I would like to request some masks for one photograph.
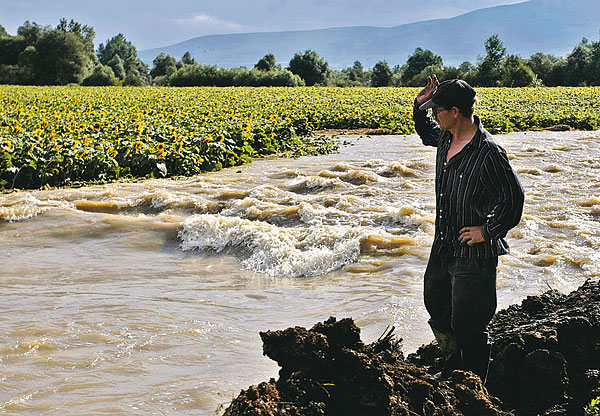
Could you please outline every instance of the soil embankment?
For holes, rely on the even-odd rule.
[[[470,372],[454,371],[450,380],[438,380],[432,375],[441,370],[441,352],[435,343],[422,347],[415,353],[405,357],[401,350],[401,341],[390,332],[371,344],[365,345],[360,339],[360,330],[351,319],[337,320],[333,317],[308,329],[299,327],[261,333],[264,354],[280,364],[279,379],[261,383],[241,392],[224,413],[229,416],[244,415],[474,415],[582,415],[585,404],[600,394],[600,282],[588,281],[577,290],[567,295],[552,291],[525,299],[521,305],[514,305],[498,313],[490,324],[490,335],[493,340],[492,357],[487,385],[483,386],[479,378]]]

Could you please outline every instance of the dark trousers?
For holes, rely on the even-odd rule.
[[[496,289],[496,270],[499,258],[478,259],[456,258],[449,254],[439,256],[431,255],[424,275],[424,299],[426,308],[430,315],[429,323],[447,361],[451,361],[456,368],[473,371],[485,381],[489,357],[489,351],[487,326],[494,314],[497,306]]]

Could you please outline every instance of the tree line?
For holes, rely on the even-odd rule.
[[[11,36],[0,24],[0,84],[51,85],[77,84],[90,86],[113,85],[202,86],[298,86],[327,85],[344,87],[351,86],[423,86],[428,76],[435,73],[439,79],[462,78],[474,86],[509,87],[538,86],[585,86],[600,85],[600,41],[592,42],[585,38],[564,58],[540,52],[525,58],[509,53],[498,35],[491,35],[484,43],[486,54],[473,63],[467,61],[456,67],[444,65],[442,57],[427,49],[416,48],[405,64],[391,67],[386,61],[379,61],[371,68],[365,68],[358,60],[350,67],[340,70],[331,70],[327,61],[313,50],[296,53],[285,68],[278,64],[274,55],[270,53],[261,58],[251,69],[243,67],[230,69],[199,63],[187,51],[179,60],[162,53],[155,58],[151,68],[139,59],[136,47],[120,33],[94,49],[95,31],[92,27],[62,18],[56,27],[44,26],[27,21],[17,29],[17,35]]]

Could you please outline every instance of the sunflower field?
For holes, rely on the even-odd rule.
[[[143,87],[60,87],[0,86],[0,189],[72,185],[94,182],[103,182],[125,178],[188,176],[238,165],[269,155],[296,156],[335,151],[336,145],[330,138],[313,136],[315,130],[368,128],[386,129],[397,134],[413,134],[412,107],[417,88],[336,88],[332,87],[298,88],[275,87],[187,88]],[[479,88],[480,104],[476,111],[489,131],[494,133],[536,129],[559,125],[588,130],[600,128],[600,88]]]

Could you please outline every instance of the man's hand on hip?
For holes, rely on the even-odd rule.
[[[470,246],[479,243],[484,242],[485,240],[482,235],[482,226],[470,226],[468,227],[464,227],[459,231],[459,235],[458,239],[461,243],[465,243]]]

